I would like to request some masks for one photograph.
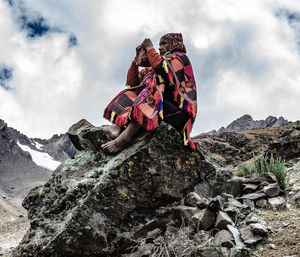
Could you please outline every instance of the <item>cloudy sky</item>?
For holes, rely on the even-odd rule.
[[[198,114],[194,127],[193,135],[219,128],[244,114],[249,114],[255,119],[264,119],[268,116],[282,116],[290,120],[300,120],[300,0],[294,0],[135,0],[125,0],[0,0],[0,118],[13,127],[31,137],[49,138],[55,133],[62,133],[81,118],[85,118],[95,125],[107,123],[102,117],[104,108],[115,94],[124,88],[127,70],[135,54],[135,47],[147,37],[151,39],[157,50],[160,36],[168,32],[181,32],[194,70],[198,89]]]

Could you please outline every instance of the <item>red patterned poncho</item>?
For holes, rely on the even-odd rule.
[[[126,127],[131,119],[135,119],[139,125],[143,126],[146,130],[150,131],[155,129],[159,126],[159,122],[164,119],[163,106],[164,93],[167,87],[171,87],[167,91],[172,93],[171,97],[180,110],[186,111],[190,117],[181,131],[183,137],[184,145],[189,145],[194,151],[195,147],[195,143],[191,140],[190,135],[194,121],[196,117],[197,107],[197,100],[196,85],[191,64],[184,52],[174,52],[162,57],[152,48],[146,52],[151,67],[138,72],[138,67],[133,62],[128,72],[127,79],[127,83],[130,87],[122,91],[109,103],[104,112],[104,117],[113,123],[121,127]]]

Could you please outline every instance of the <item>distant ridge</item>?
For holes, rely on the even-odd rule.
[[[278,117],[270,116],[268,117],[264,120],[255,120],[248,114],[246,114],[241,117],[235,120],[225,127],[221,127],[218,131],[214,130],[211,131],[207,133],[202,133],[205,134],[216,134],[224,132],[231,132],[245,130],[259,129],[269,127],[276,127],[289,124],[291,122],[287,120],[282,117],[276,118]]]
[[[17,130],[9,126],[0,118],[0,192],[5,195],[18,196],[24,196],[30,188],[43,183],[47,181],[55,168],[58,165],[63,161],[73,156],[77,152],[66,134],[54,135],[51,139],[45,140],[37,138],[32,139],[21,133]]]

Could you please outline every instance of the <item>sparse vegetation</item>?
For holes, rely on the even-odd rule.
[[[289,181],[289,176],[285,167],[285,162],[283,161],[279,158],[274,159],[273,155],[272,153],[270,157],[266,155],[257,156],[253,153],[253,159],[254,161],[252,166],[246,165],[239,165],[234,175],[239,176],[244,176],[252,174],[260,174],[265,172],[269,172],[274,174],[276,177],[281,187],[286,187]]]

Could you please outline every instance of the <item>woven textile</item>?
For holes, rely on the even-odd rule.
[[[121,127],[126,127],[131,119],[135,119],[137,123],[149,131],[153,130],[159,126],[159,122],[164,119],[163,110],[163,100],[166,86],[171,88],[171,90],[166,90],[172,94],[171,98],[180,110],[186,111],[190,117],[181,131],[184,141],[184,145],[189,145],[193,150],[196,147],[190,137],[190,135],[196,115],[197,109],[197,98],[196,85],[191,64],[187,56],[182,52],[173,52],[161,58],[161,74],[154,73],[152,68],[146,68],[139,72],[138,76],[140,83],[138,86],[129,88],[122,91],[110,102],[104,112],[104,117],[113,123]]]

